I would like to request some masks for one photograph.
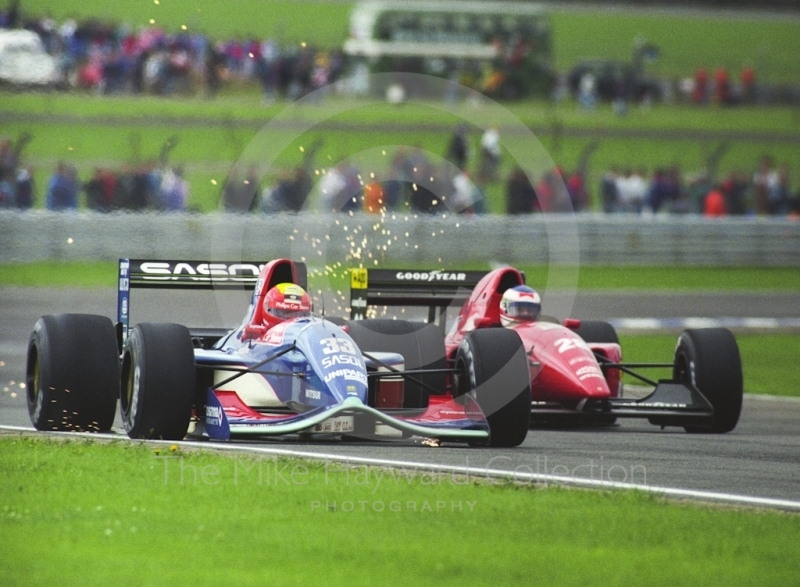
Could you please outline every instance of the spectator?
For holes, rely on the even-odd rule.
[[[773,184],[769,186],[768,199],[768,209],[770,214],[775,215],[783,215],[788,213],[790,208],[791,194],[790,196],[789,174],[788,165],[783,164],[777,172],[776,179]]]
[[[16,205],[16,198],[15,187],[13,179],[13,172],[4,171],[0,176],[0,208],[9,208]]]
[[[317,184],[317,190],[319,194],[320,207],[324,211],[337,211],[341,209],[342,200],[346,197],[344,191],[347,184],[343,172],[345,166],[343,162],[325,171]]]
[[[747,199],[747,183],[742,173],[738,171],[732,171],[721,185],[725,199],[725,207],[728,215],[742,215],[746,214],[748,210]]]
[[[618,189],[617,185],[618,179],[618,172],[616,167],[612,165],[612,168],[606,173],[601,181],[600,191],[601,195],[601,202],[602,208],[605,213],[609,213],[617,211],[618,205]]]
[[[506,186],[506,213],[511,215],[531,213],[538,210],[538,204],[535,191],[527,175],[520,167],[516,167],[509,176]]]
[[[661,169],[657,169],[654,174],[648,189],[646,200],[647,206],[653,214],[658,213],[664,203],[667,199],[666,173]]]
[[[254,168],[251,167],[245,177],[241,177],[235,169],[225,183],[223,190],[222,199],[223,209],[227,212],[232,212],[245,213],[255,209],[256,203],[256,195],[259,181]]]
[[[753,177],[753,181],[755,192],[755,204],[756,212],[760,214],[766,214],[771,213],[770,206],[770,194],[776,187],[778,183],[778,173],[773,168],[772,160],[770,156],[764,155],[761,160],[758,169]]]
[[[643,207],[648,188],[643,178],[644,174],[644,170],[637,172],[628,169],[623,177],[618,178],[617,185],[619,207],[619,211],[626,212],[640,213]]]
[[[15,194],[15,202],[17,207],[21,209],[29,209],[33,206],[35,199],[32,168],[20,168],[17,173],[16,177]]]
[[[86,194],[86,203],[88,209],[98,211],[108,211],[112,209],[113,202],[114,188],[116,184],[116,178],[113,173],[101,168],[95,168],[92,178],[84,184],[83,188]],[[114,180],[109,181],[110,177]]]
[[[703,215],[707,217],[721,217],[726,215],[725,198],[721,187],[717,186],[706,195],[704,202]]]
[[[77,200],[78,192],[74,170],[68,166],[63,162],[59,162],[53,175],[48,184],[46,199],[46,207],[50,210],[64,210],[77,209],[78,199]]]
[[[755,72],[751,66],[745,65],[742,69],[740,76],[740,80],[743,104],[754,104],[756,101],[756,95]]]
[[[174,169],[168,168],[162,175],[160,188],[162,196],[163,208],[166,211],[182,211],[186,209],[189,187],[186,181],[183,177],[183,170],[180,166]]]
[[[580,172],[576,171],[571,174],[567,180],[566,185],[573,211],[579,212],[588,208],[589,202],[589,197],[585,187],[583,176]]]
[[[381,183],[377,178],[374,178],[366,184],[363,191],[363,201],[364,211],[371,214],[378,214],[385,210],[385,193]]]
[[[463,170],[466,168],[469,152],[469,146],[467,138],[467,130],[465,124],[459,124],[456,129],[451,139],[447,149],[446,158],[452,162],[458,169]]]
[[[692,97],[693,102],[697,104],[706,104],[708,101],[708,73],[706,69],[701,67],[695,73]]]
[[[560,169],[556,168],[545,173],[535,187],[535,192],[540,208],[542,212],[570,212],[572,209],[568,191],[565,186],[562,177]]]
[[[468,171],[462,171],[453,178],[453,194],[450,209],[458,213],[467,214],[480,214],[485,213],[485,198],[480,187],[473,182]]]
[[[597,104],[597,83],[595,75],[587,72],[580,79],[578,91],[578,100],[581,106],[586,110],[593,110]]]
[[[496,181],[498,177],[498,172],[501,156],[501,152],[499,130],[496,126],[492,126],[483,133],[481,140],[481,146],[479,166],[478,180],[481,184]]]
[[[730,83],[727,70],[723,67],[719,67],[715,71],[714,75],[715,87],[714,93],[715,97],[715,102],[722,105],[731,103],[731,98]]]

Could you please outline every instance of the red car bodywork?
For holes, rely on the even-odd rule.
[[[581,324],[576,320],[565,320],[563,324],[546,321],[523,322],[513,327],[522,340],[529,360],[531,379],[532,403],[537,404],[556,403],[563,407],[576,408],[584,399],[601,400],[618,397],[620,386],[620,373],[618,369],[600,369],[595,353],[600,354],[614,364],[622,361],[620,344],[608,343],[586,343],[573,329]],[[506,267],[491,272],[482,278],[463,305],[455,322],[445,340],[448,358],[452,360],[464,336],[471,331],[480,328],[502,327],[499,310],[501,297],[508,288],[524,284],[523,276],[516,268]]]

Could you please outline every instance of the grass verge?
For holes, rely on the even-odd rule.
[[[637,493],[611,493],[476,482],[427,474],[360,468],[344,469],[332,464],[180,452],[125,443],[64,442],[40,438],[0,437],[0,539],[4,545],[0,557],[6,585],[106,585],[110,576],[120,585],[179,585],[207,583],[211,577],[237,586],[307,584],[325,577],[326,585],[376,585],[400,577],[410,585],[454,585],[519,584],[533,580],[550,585],[598,584],[641,585],[705,584],[710,585],[792,584],[796,574],[794,558],[786,555],[786,545],[800,541],[800,516],[771,512],[670,503],[654,496]]]
[[[619,267],[586,265],[579,269],[579,288],[583,290],[616,290],[721,291],[800,291],[800,272],[791,267],[653,267],[627,266]],[[116,287],[116,262],[95,261],[48,261],[29,263],[0,263],[0,286],[49,287]],[[326,272],[311,267],[310,285],[315,288],[349,291],[349,275],[347,267],[337,265]],[[548,268],[540,266],[520,266],[529,284],[541,288],[547,283]],[[490,270],[489,264],[476,262],[466,265],[439,267],[432,263],[418,268],[431,269]]]

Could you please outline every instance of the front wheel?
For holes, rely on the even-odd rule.
[[[130,333],[123,353],[120,394],[120,411],[127,434],[132,438],[179,440],[185,436],[190,422],[195,390],[195,367],[193,346],[189,330],[182,325],[162,323],[143,323],[137,325]]]
[[[689,432],[725,433],[734,429],[740,416],[743,398],[743,378],[741,362],[738,346],[732,333],[726,328],[710,328],[706,329],[688,329],[681,334],[676,347],[673,374],[675,380],[689,383],[699,390],[712,405],[714,413],[710,425],[684,427]]]
[[[531,401],[530,371],[523,344],[518,334],[512,330],[502,329],[484,329],[471,332],[465,336],[456,354],[456,373],[453,384],[453,395],[457,397],[468,394],[477,402],[489,425],[490,435],[488,445],[494,447],[513,447],[523,443],[530,425]]]

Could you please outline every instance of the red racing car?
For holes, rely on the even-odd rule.
[[[457,317],[445,337],[446,355],[439,364],[454,370],[449,393],[456,397],[469,388],[466,356],[474,345],[470,334],[480,330],[496,330],[516,333],[521,341],[530,370],[532,422],[561,424],[574,423],[610,424],[620,417],[646,418],[653,425],[682,427],[691,432],[725,433],[735,429],[741,411],[743,392],[742,368],[737,344],[732,332],[723,328],[687,329],[680,334],[672,361],[668,363],[624,363],[616,330],[608,322],[567,319],[560,322],[538,316],[540,300],[533,290],[524,286],[524,275],[514,267],[504,267],[490,272],[462,271],[353,270],[351,282],[351,330],[392,333],[391,320],[365,320],[368,308],[374,306],[422,306],[428,308],[428,322],[438,321],[444,331],[447,307],[463,302]],[[621,377],[623,373],[651,387],[653,391],[640,398],[622,397]],[[655,382],[639,371],[653,368],[671,368],[672,378]],[[376,341],[365,341],[361,348],[376,348]]]

